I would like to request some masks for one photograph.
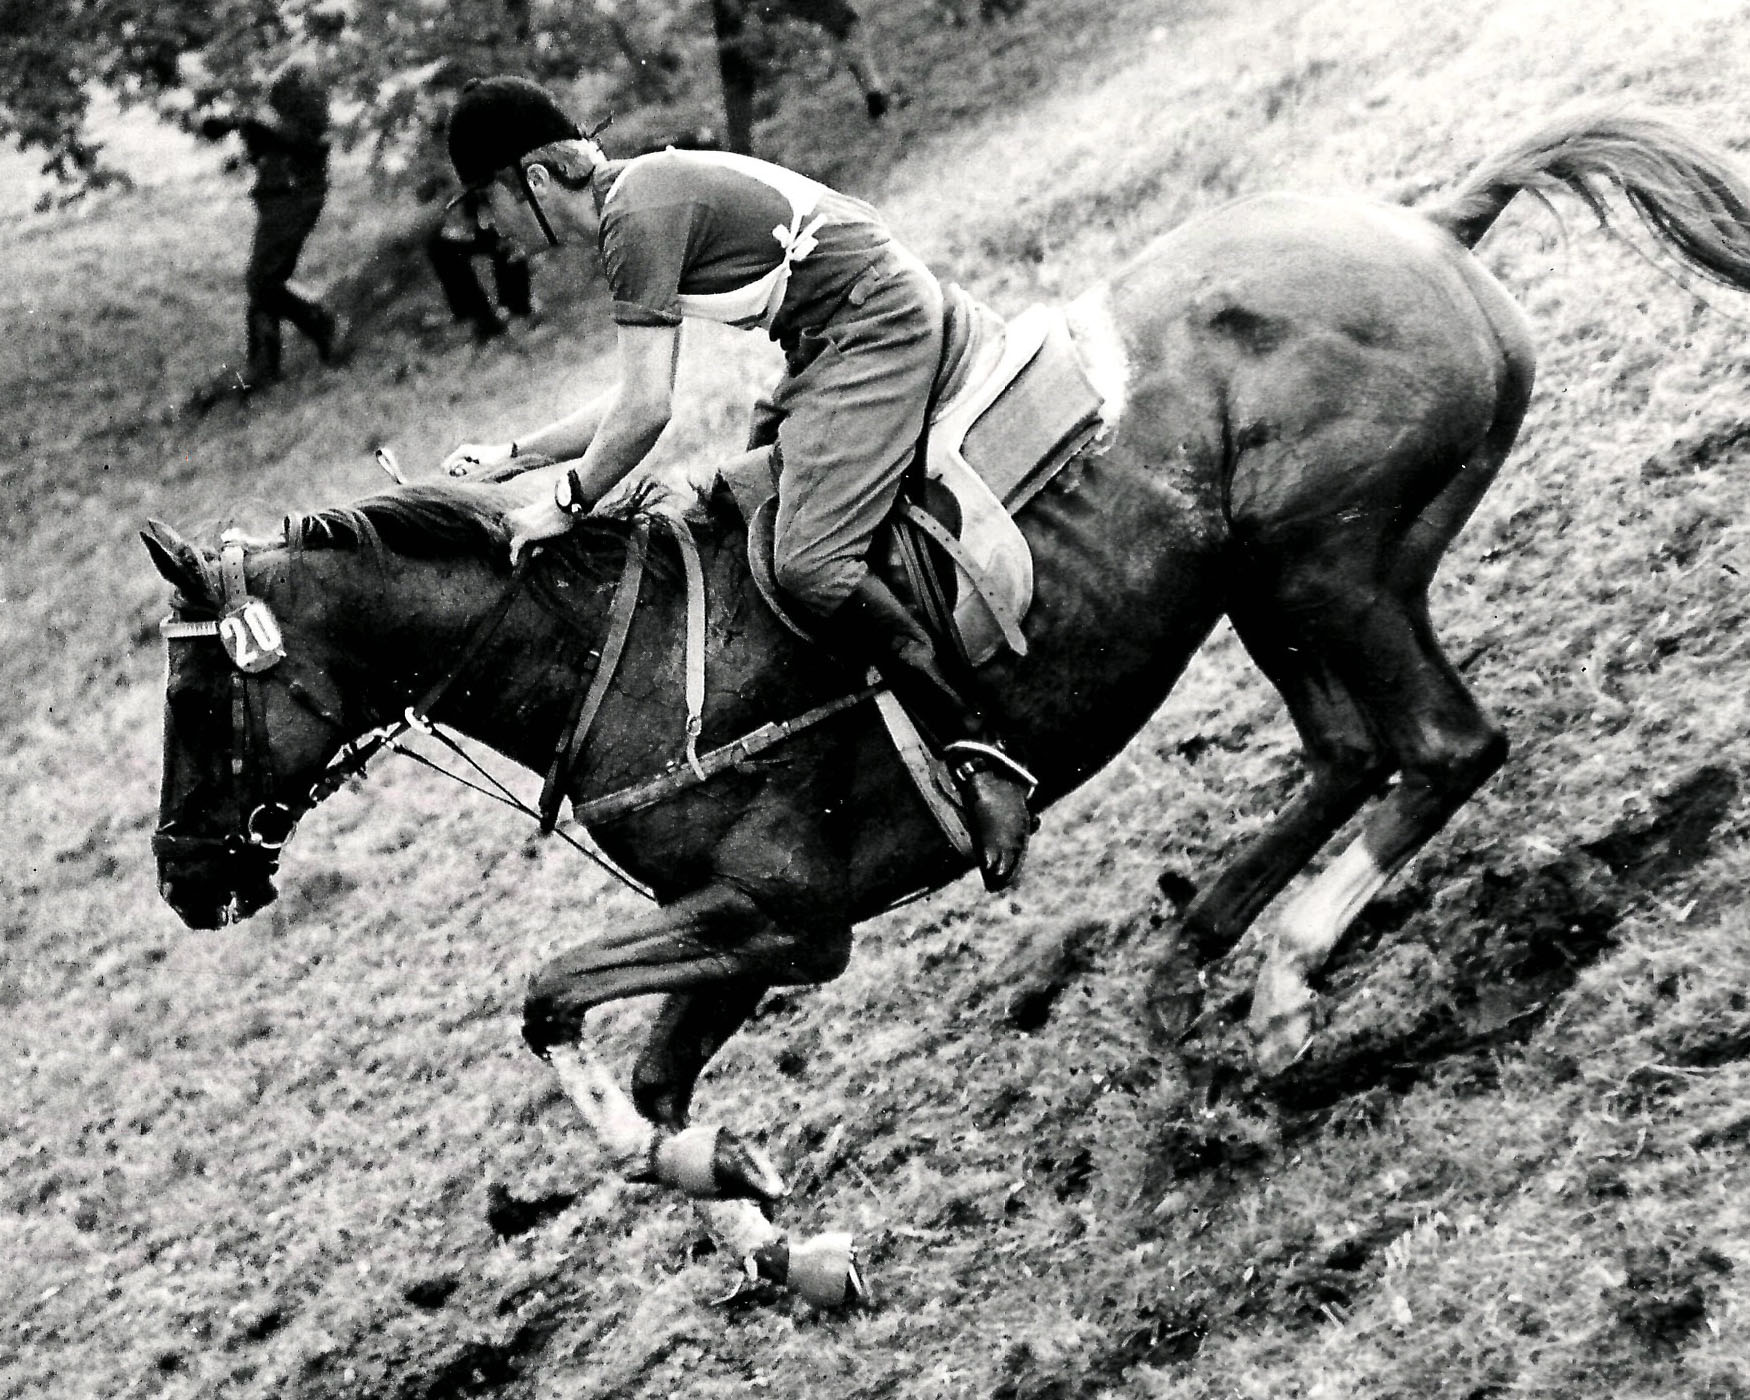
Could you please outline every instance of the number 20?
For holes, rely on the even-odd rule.
[[[219,623],[222,637],[237,666],[246,668],[266,655],[280,651],[283,638],[269,610],[257,602],[250,602],[239,612],[224,617]]]

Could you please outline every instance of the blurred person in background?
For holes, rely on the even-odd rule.
[[[749,20],[768,26],[788,20],[810,24],[824,33],[859,86],[870,121],[880,121],[895,103],[894,95],[878,69],[859,14],[849,0],[712,0],[712,12],[725,108],[727,144],[732,151],[751,155],[756,96],[765,74],[761,37],[749,28]]]
[[[537,320],[540,311],[533,296],[530,262],[518,244],[502,235],[494,218],[489,197],[482,191],[466,190],[446,208],[427,241],[426,252],[453,318],[472,326],[475,339],[483,344],[505,334],[513,316]],[[489,297],[475,264],[477,257],[489,260],[494,294]]]
[[[311,341],[325,364],[336,359],[341,332],[337,316],[312,295],[292,282],[300,254],[324,207],[328,186],[330,116],[328,86],[312,65],[295,59],[284,65],[272,79],[263,105],[245,115],[210,115],[200,124],[201,135],[215,141],[235,132],[242,141],[245,157],[256,173],[250,196],[256,208],[255,228],[246,273],[246,360],[240,375],[227,374],[203,396],[207,407],[220,392],[247,394],[282,378],[281,321],[289,321]]]

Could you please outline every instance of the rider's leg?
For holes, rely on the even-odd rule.
[[[828,617],[820,635],[831,649],[856,665],[876,667],[905,709],[940,750],[949,755],[975,830],[981,870],[987,888],[997,892],[1013,881],[1025,853],[1032,821],[1027,805],[1032,777],[1006,757],[988,710],[973,698],[976,688],[968,668],[949,665],[927,631],[882,580],[866,571],[848,598]]]
[[[1030,828],[1027,775],[1000,751],[987,708],[977,703],[970,674],[957,675],[907,609],[869,571],[867,561],[875,533],[891,513],[922,432],[933,381],[940,367],[944,331],[941,288],[916,258],[895,246],[857,283],[829,327],[790,356],[790,373],[772,396],[781,455],[773,567],[779,586],[803,610],[822,620],[825,643],[859,665],[874,665],[938,741],[960,747],[956,767],[974,819],[986,886],[1000,890],[1017,872]]]

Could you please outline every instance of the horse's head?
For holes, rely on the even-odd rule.
[[[299,617],[278,615],[271,587],[251,578],[243,545],[228,541],[216,555],[188,543],[168,527],[153,521],[142,537],[157,569],[178,591],[163,629],[169,653],[159,825],[154,837],[160,893],[187,925],[210,929],[255,913],[274,899],[279,853],[299,817],[315,802],[314,786],[344,737],[339,718],[340,699],[327,675],[324,637]]]

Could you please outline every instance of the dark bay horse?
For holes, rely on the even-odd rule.
[[[1303,1049],[1311,1026],[1308,981],[1360,909],[1503,762],[1508,746],[1436,643],[1425,600],[1437,564],[1508,456],[1531,395],[1535,360],[1523,315],[1470,251],[1519,191],[1569,191],[1603,217],[1611,188],[1700,276],[1750,291],[1750,188],[1726,157],[1654,118],[1595,112],[1550,123],[1488,157],[1449,194],[1413,209],[1352,198],[1253,197],[1175,229],[1069,308],[1107,395],[1107,438],[1019,519],[1037,565],[1027,653],[986,666],[1004,732],[1021,740],[1047,806],[1107,764],[1149,718],[1223,614],[1284,699],[1304,744],[1309,774],[1298,797],[1206,886],[1186,913],[1183,944],[1201,959],[1220,956],[1369,798],[1382,797],[1359,838],[1280,913],[1250,1015],[1262,1068],[1279,1068]],[[597,830],[603,849],[656,893],[658,908],[622,928],[599,930],[533,979],[523,1026],[615,1152],[664,1181],[697,1180],[699,1168],[651,1163],[684,1127],[698,1074],[772,986],[826,982],[845,968],[857,922],[966,870],[922,809],[869,706],[859,705],[730,773]],[[219,645],[171,640],[165,774],[156,846],[163,897],[193,927],[246,916],[272,899],[279,842],[342,743],[396,716],[454,660],[507,589],[502,510],[518,501],[515,483],[416,485],[288,523],[284,541],[252,544],[231,566],[278,620],[286,660],[248,682]],[[631,524],[598,519],[541,556],[436,711],[440,721],[541,772],[593,662]],[[857,685],[775,623],[750,589],[742,532],[719,521],[700,537],[710,594],[704,744],[721,744]],[[660,531],[628,648],[568,794],[578,803],[649,775],[681,751],[685,591]],[[585,1016],[604,1001],[665,994],[625,1097],[583,1051]],[[228,597],[213,550],[154,525],[146,541],[184,619],[214,618]],[[719,1141],[704,1188],[773,1195],[770,1173],[730,1163]],[[239,784],[262,770],[288,810],[263,819]]]

